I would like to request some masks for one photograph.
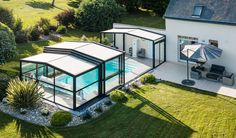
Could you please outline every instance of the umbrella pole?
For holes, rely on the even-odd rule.
[[[195,81],[189,79],[189,49],[187,49],[187,79],[183,80],[182,83],[184,85],[192,86],[195,85]]]

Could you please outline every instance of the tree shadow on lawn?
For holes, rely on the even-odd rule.
[[[173,116],[167,112],[163,109],[158,106],[149,100],[135,92],[130,93],[134,96],[132,97],[138,99],[141,101],[142,101],[143,104],[142,105],[138,105],[141,106],[138,108],[141,108],[145,105],[147,105],[157,112],[159,113],[173,123],[187,128],[191,129],[191,128],[183,123],[179,120],[177,119]]]
[[[17,131],[20,135],[23,138],[31,138],[35,137],[39,138],[43,137],[44,138],[53,138],[55,137],[52,131],[47,128],[48,127],[34,125],[20,120],[16,120],[16,127]]]
[[[212,96],[215,97],[219,95],[219,94],[212,92],[203,90],[196,88],[185,86],[184,86],[180,84],[175,83],[167,81],[161,81],[158,83],[162,83],[169,86],[182,89],[182,90],[186,90],[186,91],[199,94],[203,94],[208,96]]]
[[[51,3],[40,1],[36,1],[32,0],[34,1],[29,1],[25,3],[25,4],[34,8],[45,9],[43,10],[48,10],[54,7],[51,6]]]
[[[125,104],[118,104],[116,105],[99,117],[90,121],[85,124],[76,127],[64,128],[53,128],[52,130],[64,137],[109,137],[113,138],[120,137],[173,137],[179,138],[178,137],[184,138],[182,137],[190,137],[194,131],[190,128],[185,125],[178,123],[174,123],[171,121],[164,120],[155,116],[140,111],[138,107],[146,105],[143,102],[142,103],[133,108],[130,107]]]

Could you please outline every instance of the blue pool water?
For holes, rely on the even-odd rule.
[[[77,90],[78,90],[98,80],[98,70],[96,69],[78,77],[77,76],[76,84]],[[118,62],[117,60],[113,60],[111,61],[106,63],[106,76],[110,76],[112,74],[117,72],[118,70]],[[71,76],[66,75],[62,75],[58,77],[57,76],[56,81],[57,81],[72,85],[73,79]],[[97,91],[98,85],[98,83],[96,83],[84,89],[83,92],[85,93],[93,91]],[[125,72],[126,74],[133,71],[133,70],[137,68],[132,64],[128,63],[126,63],[125,66]],[[106,85],[109,85],[109,81],[111,83],[117,83],[118,86],[118,76],[116,77],[114,77],[108,80],[107,81]]]

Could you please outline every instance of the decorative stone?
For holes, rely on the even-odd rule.
[[[113,105],[111,104],[113,103],[109,100],[108,100],[103,103],[107,106]]]
[[[2,99],[2,103],[4,104],[8,104],[8,101],[6,97]]]
[[[23,108],[20,108],[20,114],[26,114],[27,113],[27,109]]]
[[[40,110],[41,114],[41,115],[46,116],[48,116],[50,112],[49,111],[47,108],[44,108]]]

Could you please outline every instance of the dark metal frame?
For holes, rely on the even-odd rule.
[[[75,110],[87,103],[82,104],[78,108],[76,105],[76,93],[96,83],[98,83],[98,95],[89,101],[90,101],[98,97],[102,97],[107,93],[106,90],[106,80],[110,79],[118,75],[119,75],[119,86],[116,87],[123,86],[125,83],[125,72],[125,63],[124,61],[125,57],[125,53],[122,51],[108,47],[111,49],[121,52],[121,54],[119,55],[106,60],[102,60],[94,57],[92,55],[88,55],[84,53],[82,53],[72,49],[71,50],[65,49],[58,49],[46,47],[44,50],[45,53],[54,53],[65,54],[69,54],[80,59],[87,61],[96,65],[95,67],[76,75],[74,75],[66,71],[51,65],[47,63],[41,62],[30,61],[22,59],[20,61],[20,80],[21,78],[21,81],[23,76],[36,81],[37,82],[41,82],[53,86],[53,101],[43,98],[46,100],[57,104],[63,107],[70,109]],[[76,90],[76,78],[93,70],[98,68],[98,80],[78,90]],[[73,107],[71,108],[60,104],[55,101],[56,87],[57,87],[64,90],[69,91],[73,93]],[[72,77],[73,77],[73,90],[69,90],[56,85],[55,82],[55,70],[57,70]],[[37,76],[38,76],[38,64],[42,64],[46,66],[46,67],[50,67],[53,68],[53,74],[54,79],[53,84],[52,84],[39,80]],[[106,62],[118,58],[119,66],[118,65],[119,68],[117,73],[106,77]],[[22,72],[22,62],[27,63],[31,63],[36,64],[36,69],[35,67],[36,73],[36,77],[34,78],[24,75],[24,74],[28,72]],[[106,47],[105,45],[97,43],[94,43],[101,46]],[[74,41],[77,42],[79,41]]]

